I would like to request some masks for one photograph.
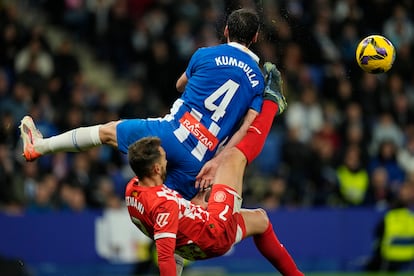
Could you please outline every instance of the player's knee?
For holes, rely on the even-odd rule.
[[[233,165],[242,166],[244,167],[246,165],[247,161],[247,160],[245,156],[240,150],[235,147],[223,152],[223,160],[226,160],[227,163],[232,163]]]
[[[261,234],[265,232],[267,228],[269,223],[269,219],[264,209],[258,208],[259,209],[249,210],[244,217],[245,219],[246,227],[246,231],[247,235],[252,235]]]
[[[267,213],[264,209],[260,208],[259,208],[255,210],[255,211],[258,221],[257,226],[264,232],[267,228],[269,223],[269,219]]]
[[[113,146],[117,146],[116,128],[117,124],[121,121],[112,121],[105,124],[101,125],[99,129],[99,133],[100,139],[103,144],[105,144]]]

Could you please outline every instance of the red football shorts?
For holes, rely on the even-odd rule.
[[[246,231],[244,221],[240,213],[242,199],[234,189],[226,185],[220,184],[214,184],[212,187],[212,191],[208,201],[207,211],[209,212],[210,216],[208,227],[205,234],[211,236],[214,240],[214,248],[209,248],[209,253],[215,255],[222,255],[229,251],[233,245],[241,240],[245,235]]]

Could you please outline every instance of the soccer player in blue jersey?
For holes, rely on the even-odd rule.
[[[121,120],[99,125],[78,128],[50,138],[43,138],[29,115],[22,119],[20,127],[23,141],[23,155],[27,161],[32,161],[43,155],[58,152],[77,152],[104,144],[116,147],[125,154],[131,144],[143,137],[156,136],[160,138],[168,159],[168,174],[165,183],[168,187],[177,191],[187,199],[193,198],[199,189],[195,184],[196,176],[205,163],[213,157],[220,148],[234,146],[239,142],[261,109],[265,84],[264,77],[259,66],[259,58],[248,47],[257,40],[260,22],[256,13],[246,9],[234,10],[229,16],[223,33],[228,43],[215,46],[198,49],[193,55],[185,72],[177,81],[177,89],[184,94],[174,102],[169,114],[162,118],[152,119],[137,119]],[[279,113],[283,112],[286,103],[283,96],[279,105]],[[210,184],[208,179],[197,183],[204,187]]]

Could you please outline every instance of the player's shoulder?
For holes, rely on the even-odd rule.
[[[157,198],[164,200],[171,200],[177,202],[178,202],[179,199],[182,198],[180,194],[176,191],[171,189],[164,185],[160,186],[158,186],[155,193]]]
[[[216,45],[203,47],[198,48],[196,52],[195,51],[195,55],[209,55],[214,54],[218,52],[220,52],[225,48],[227,47],[227,44],[220,44]]]
[[[151,197],[146,199],[149,201],[152,206],[152,211],[153,209],[155,213],[162,212],[178,212],[180,204],[180,202],[182,198],[177,192],[165,186],[160,186],[155,189],[153,189],[153,192]]]

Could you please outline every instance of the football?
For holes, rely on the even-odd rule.
[[[395,59],[395,49],[393,45],[388,39],[383,36],[379,35],[370,35],[361,40],[358,45],[356,49],[356,60],[360,68],[369,73],[377,74],[387,72],[392,66]]]

